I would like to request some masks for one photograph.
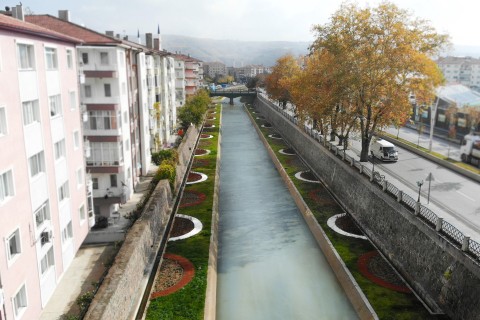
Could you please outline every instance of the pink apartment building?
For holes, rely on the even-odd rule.
[[[75,46],[80,40],[23,21],[22,9],[17,7],[14,13],[17,19],[0,14],[0,232],[2,239],[0,254],[0,319],[37,319],[89,231],[89,201],[87,197],[82,130],[83,125],[79,108],[79,92]]]
[[[185,89],[186,95],[192,95],[199,89],[203,87],[203,63],[202,61],[189,56],[191,55],[177,54],[173,54],[174,60],[180,60],[184,61],[184,69]]]

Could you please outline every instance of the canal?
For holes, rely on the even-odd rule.
[[[342,319],[349,320],[358,318],[329,265],[316,243],[278,172],[277,172],[245,111],[236,98],[235,106],[224,105],[222,115],[220,185],[219,207],[220,211],[217,301],[217,319],[223,320],[246,319],[252,320],[285,319]]]

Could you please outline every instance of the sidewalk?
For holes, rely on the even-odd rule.
[[[83,294],[94,289],[93,283],[98,283],[110,263],[112,263],[118,249],[115,243],[111,242],[109,243],[103,243],[82,245],[68,268],[61,277],[54,292],[42,312],[40,320],[61,320],[63,315],[69,314],[78,315],[79,309],[76,303],[76,298]],[[140,181],[135,188],[134,192],[130,199],[119,210],[120,216],[118,220],[104,229],[90,231],[89,234],[95,233],[100,237],[102,233],[110,233],[115,232],[124,234],[130,225],[130,220],[124,217],[129,213],[135,209],[138,202],[146,192],[150,183],[156,172],[158,167],[152,164],[147,175],[140,177]]]

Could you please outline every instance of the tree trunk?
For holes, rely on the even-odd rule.
[[[283,109],[285,110],[287,105],[287,101],[282,101]]]
[[[335,140],[336,132],[335,130],[331,130],[330,135],[330,141],[334,141]]]
[[[342,146],[343,145],[344,137],[343,135],[339,135],[339,137],[338,135],[339,141],[337,145],[340,146]]]
[[[360,161],[363,162],[368,162],[369,146],[371,138],[365,138],[363,135],[362,138],[361,144],[362,146],[360,156]]]

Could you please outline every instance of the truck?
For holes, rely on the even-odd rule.
[[[462,140],[460,150],[461,160],[466,163],[472,164],[480,168],[480,136],[477,132],[472,134],[466,134]]]
[[[370,149],[372,156],[381,160],[386,161],[398,161],[398,151],[396,150],[395,145],[383,139],[375,139],[372,143]]]

